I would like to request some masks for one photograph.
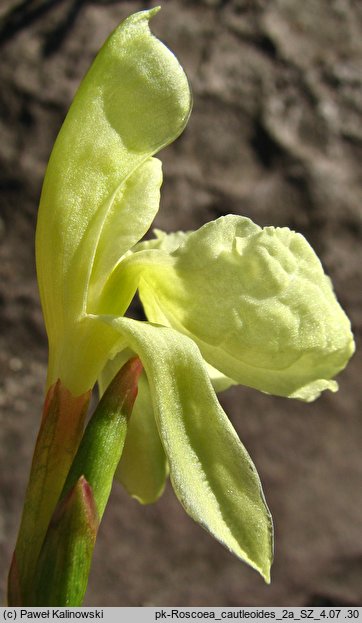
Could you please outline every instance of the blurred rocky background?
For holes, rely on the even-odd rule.
[[[248,216],[261,225],[288,226],[304,234],[318,253],[353,324],[358,345],[362,334],[362,196],[361,175],[362,143],[362,2],[358,0],[164,0],[162,12],[152,21],[152,30],[177,54],[189,77],[194,95],[194,111],[187,129],[177,142],[162,153],[165,177],[161,209],[155,225],[166,230],[197,228],[206,221],[230,212]],[[236,388],[222,396],[222,402],[258,468],[275,522],[276,547],[271,586],[267,587],[255,572],[240,563],[186,516],[169,487],[158,504],[143,508],[116,485],[99,534],[86,604],[105,606],[168,605],[191,606],[291,605],[362,605],[362,443],[361,356],[357,353],[346,371],[340,375],[340,392],[325,395],[310,405],[266,396],[245,388]],[[0,485],[0,529],[1,591],[5,593],[6,573],[15,540],[30,461],[41,410],[46,364],[46,343],[36,285],[34,261],[34,233],[41,182],[51,147],[80,79],[107,35],[129,13],[155,5],[151,2],[110,0],[2,0],[0,7],[0,367]]]

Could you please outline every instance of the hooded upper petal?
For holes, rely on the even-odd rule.
[[[101,297],[103,288],[118,259],[140,239],[150,225],[158,208],[161,179],[160,163],[150,157],[180,134],[188,120],[191,104],[191,96],[186,76],[176,58],[149,30],[148,21],[157,12],[158,8],[133,14],[121,24],[107,40],[81,84],[55,143],[46,172],[39,209],[36,238],[36,253],[38,281],[50,348],[49,384],[59,376],[71,390],[79,393],[95,382],[94,374],[84,374],[84,382],[78,382],[72,369],[67,377],[68,364],[64,344],[72,332],[71,350],[80,350],[74,326],[88,310],[95,311],[102,307]],[[96,350],[82,352],[82,362],[97,355],[107,338],[100,332],[99,336],[89,336],[89,342],[96,344]],[[87,342],[87,327],[80,331],[83,350]],[[65,361],[61,370],[58,364]]]

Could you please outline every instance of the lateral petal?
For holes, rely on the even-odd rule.
[[[131,349],[139,355],[147,375],[156,421],[170,468],[170,476],[176,494],[188,514],[235,554],[257,570],[269,583],[273,536],[271,517],[265,502],[258,474],[247,452],[217,400],[198,348],[190,339],[169,328],[156,326],[126,318],[98,317],[119,333]]]

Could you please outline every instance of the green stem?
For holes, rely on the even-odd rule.
[[[41,425],[36,443],[16,546],[9,574],[8,593],[8,604],[12,606],[26,605],[29,601],[37,560],[48,526],[63,487],[69,469],[78,448],[83,431],[85,418],[91,392],[87,392],[81,396],[75,398],[59,381],[49,388],[45,401]]]
[[[137,384],[143,366],[137,357],[129,360],[117,374],[105,393],[86,428],[78,450],[70,469],[57,506],[49,526],[35,571],[35,583],[31,605],[42,606],[78,606],[82,604],[87,585],[89,573],[98,527],[110,494],[115,471],[120,460],[126,436],[128,423],[137,394]]]
[[[81,477],[65,498],[59,503],[50,523],[45,541],[38,560],[31,604],[33,606],[72,606],[81,605],[85,594],[99,522],[91,488],[84,477]]]

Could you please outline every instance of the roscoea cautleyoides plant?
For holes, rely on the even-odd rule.
[[[21,605],[79,605],[83,599],[95,537],[115,473],[131,495],[143,503],[154,502],[162,492],[169,474],[175,493],[188,514],[241,559],[259,571],[268,583],[273,554],[273,526],[256,469],[214,393],[237,383],[268,393],[307,401],[315,400],[323,390],[337,391],[336,374],[345,367],[355,348],[349,320],[337,301],[329,278],[325,275],[321,263],[304,237],[286,228],[260,227],[242,216],[228,215],[206,224],[197,231],[166,234],[156,229],[154,239],[141,242],[158,210],[162,179],[161,162],[153,155],[175,139],[185,128],[192,108],[188,81],[176,57],[149,31],[149,21],[159,8],[134,14],[121,23],[102,48],[80,86],[55,143],[46,172],[40,204],[36,236],[36,254],[39,289],[49,342],[48,391],[9,583],[9,603]],[[97,380],[104,397],[84,433],[83,426],[88,397]],[[124,316],[137,290],[148,321],[141,322]],[[67,544],[63,558],[58,558],[59,543]]]

